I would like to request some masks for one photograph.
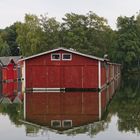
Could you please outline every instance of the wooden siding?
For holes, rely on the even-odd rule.
[[[2,81],[2,86],[1,91],[3,96],[10,97],[15,96],[16,91],[17,93],[18,87],[17,73],[17,69],[14,63],[8,62],[10,63],[6,66],[2,67],[2,79],[1,83]]]
[[[71,120],[73,121],[73,125],[75,126],[91,122],[98,120],[98,93],[85,93],[87,92],[82,93],[78,92],[79,93],[27,93],[26,96],[26,120],[43,125],[49,125],[50,127],[51,121],[52,120]]]
[[[47,55],[40,56],[36,58],[30,59],[27,61],[26,62],[26,88],[47,88],[45,87],[52,88],[98,88],[98,62],[99,61],[88,58],[85,58],[85,57],[73,54],[72,55],[72,60],[70,61],[65,61],[61,60],[55,61],[51,60],[51,54],[47,54]],[[65,51],[64,51],[59,51],[55,53],[61,53],[59,54],[66,53]]]

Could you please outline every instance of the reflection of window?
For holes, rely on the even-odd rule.
[[[63,53],[62,56],[62,60],[72,60],[72,54],[68,53]]]
[[[68,128],[72,127],[72,120],[63,120],[62,122],[62,126],[66,128]]]
[[[51,127],[55,127],[56,128],[61,127],[61,121],[59,120],[51,120]]]
[[[58,53],[55,53],[51,54],[51,60],[60,60],[60,54]]]

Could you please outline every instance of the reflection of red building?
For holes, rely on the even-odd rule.
[[[46,125],[50,127],[53,127],[53,124],[58,123],[60,123],[56,126],[60,127],[64,124],[61,123],[70,122],[71,122],[73,126],[77,126],[87,124],[87,123],[97,121],[99,116],[99,111],[98,94],[96,91],[95,93],[91,92],[86,93],[88,92],[79,93],[81,92],[71,93],[72,92],[66,93],[54,93],[50,92],[52,93],[27,93],[26,96],[26,120],[40,125]]]
[[[106,107],[111,98],[114,94],[115,90],[114,89],[114,84],[112,84],[100,92],[59,92],[61,93],[55,92],[30,92],[26,93],[24,105],[24,116],[26,121],[34,123],[40,125],[62,130],[65,129],[72,127],[83,125],[94,122],[100,120],[100,115],[102,116],[106,109]]]
[[[13,96],[15,91],[16,93],[17,91],[17,61],[21,58],[17,56],[13,56],[11,57],[0,57],[0,69],[1,77],[0,77],[1,79],[0,80],[2,84],[1,91],[4,96]]]

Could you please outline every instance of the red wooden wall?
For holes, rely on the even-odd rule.
[[[7,97],[13,96],[14,96],[14,95],[17,91],[17,71],[14,64],[13,63],[9,63],[8,65],[2,68],[2,94],[5,96],[9,96]]]
[[[91,122],[98,120],[99,109],[98,98],[98,94],[97,92],[93,93],[89,92],[88,93],[86,92],[82,93],[78,92],[76,93],[27,93],[26,96],[26,120],[29,121],[42,125],[49,125],[50,127],[51,121],[52,120],[71,120],[73,121],[73,125],[76,126]]]
[[[36,88],[40,87],[49,88],[98,88],[98,62],[99,61],[88,58],[74,54],[72,54],[72,61],[51,61],[51,54],[46,54],[48,55],[43,55],[26,61],[26,88]],[[66,51],[59,51],[55,53],[63,53]]]

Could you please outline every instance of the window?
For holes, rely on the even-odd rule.
[[[51,120],[51,127],[57,128],[61,127],[61,121],[59,120]]]
[[[62,125],[64,128],[68,128],[72,127],[72,120],[64,120],[62,121]]]
[[[51,54],[51,60],[60,60],[60,54],[58,53],[55,53]]]
[[[63,55],[62,53],[62,60],[64,60],[68,61],[72,60],[72,54],[68,53],[64,53]]]

